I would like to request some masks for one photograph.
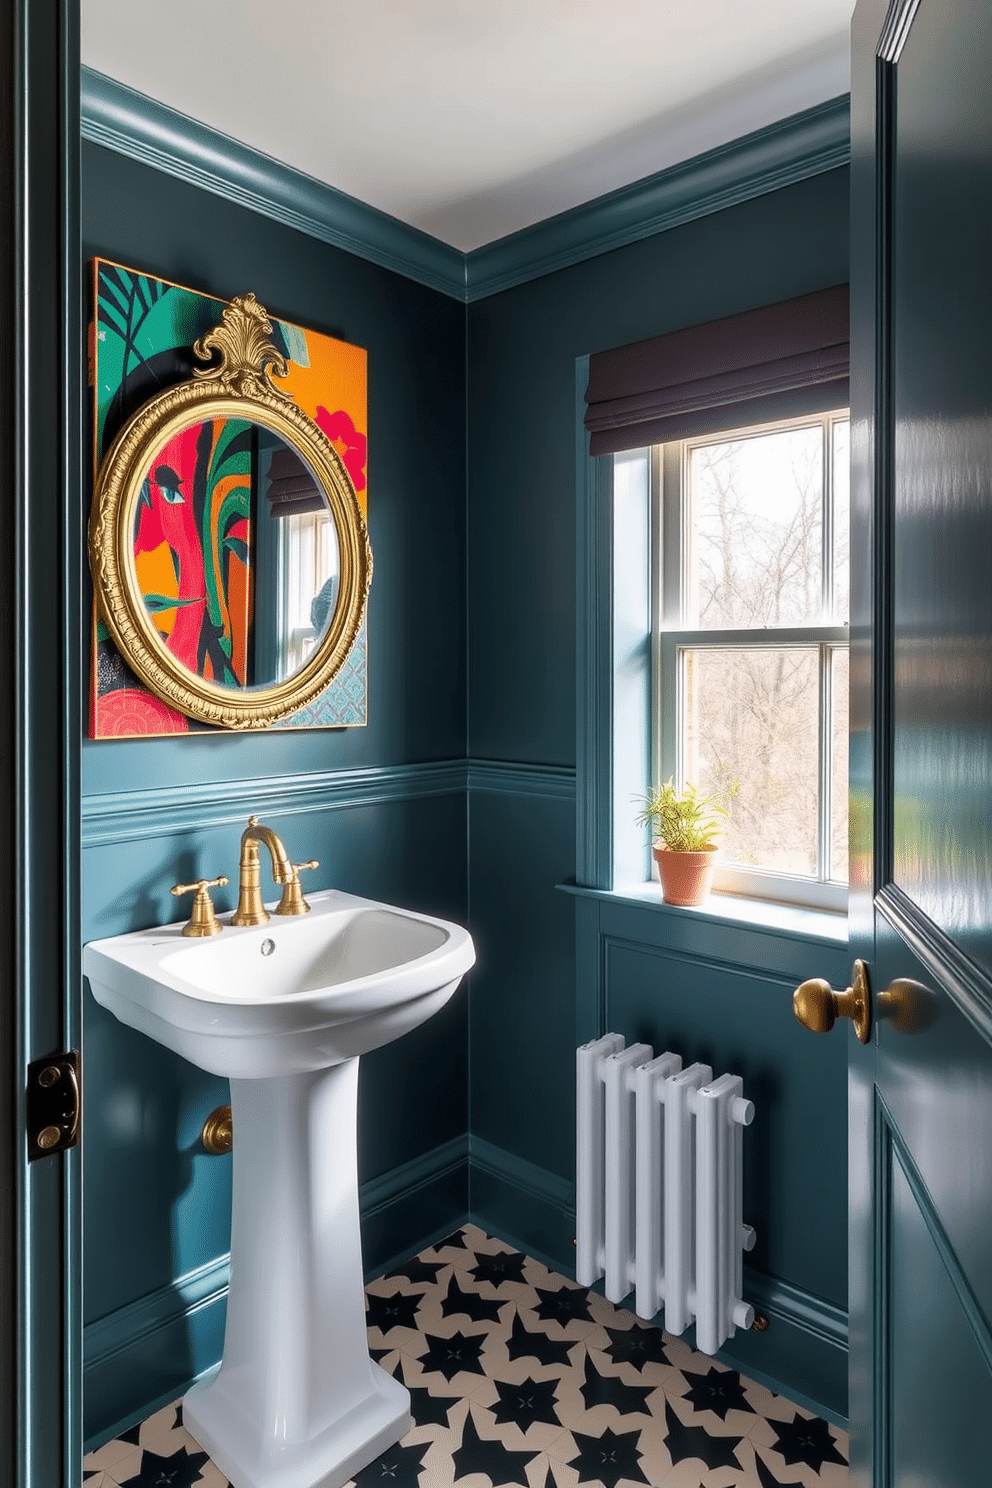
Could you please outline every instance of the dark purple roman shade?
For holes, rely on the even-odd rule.
[[[849,400],[849,292],[846,284],[591,355],[585,424],[590,433],[590,453],[595,456],[846,406]]]
[[[272,517],[277,518],[324,510],[327,503],[317,485],[313,476],[298,455],[287,445],[272,451],[268,476],[267,494]]]

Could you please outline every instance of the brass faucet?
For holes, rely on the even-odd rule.
[[[230,924],[238,926],[260,925],[268,922],[269,916],[262,903],[260,867],[258,846],[261,841],[268,848],[271,860],[273,881],[285,887],[276,914],[302,914],[310,909],[300,891],[299,870],[319,867],[317,860],[299,864],[292,863],[282,842],[276,833],[251,816],[241,839],[239,871],[239,902]]]

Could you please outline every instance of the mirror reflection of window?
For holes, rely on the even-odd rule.
[[[281,575],[279,618],[280,675],[287,676],[299,670],[324,634],[336,608],[339,582],[337,536],[330,514],[326,509],[319,512],[298,514],[285,518],[280,525]]]
[[[255,585],[255,683],[284,680],[300,670],[325,632],[337,603],[339,576],[339,552],[336,531],[327,502],[308,467],[291,447],[270,436],[259,450],[260,493]]]

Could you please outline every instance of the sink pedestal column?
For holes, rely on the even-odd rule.
[[[358,1197],[356,1131],[358,1058],[322,1070],[230,1083],[234,1140],[231,1269],[223,1360],[216,1373],[192,1387],[182,1402],[185,1426],[236,1488],[339,1488],[406,1432],[410,1424],[408,1391],[370,1360],[367,1347]]]

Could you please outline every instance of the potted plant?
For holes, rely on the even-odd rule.
[[[683,906],[700,904],[706,897],[711,887],[718,848],[716,838],[720,829],[720,819],[726,816],[725,808],[714,798],[700,796],[695,787],[688,783],[678,791],[670,777],[660,788],[651,788],[645,796],[637,798],[645,803],[637,819],[640,824],[649,824],[652,831],[654,857],[658,864],[665,902]]]

